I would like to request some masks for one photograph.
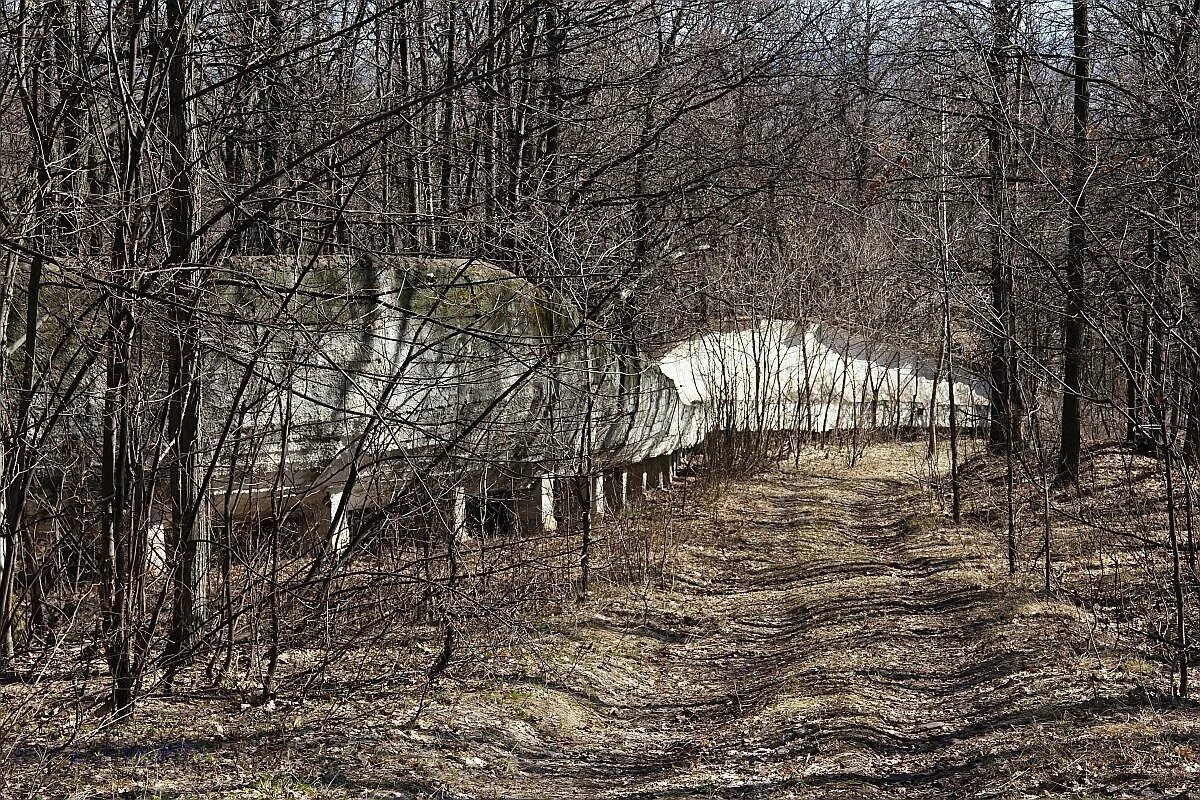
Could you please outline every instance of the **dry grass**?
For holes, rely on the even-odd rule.
[[[721,487],[682,486],[651,494],[639,510],[614,523],[598,546],[598,560],[623,580],[598,580],[589,602],[544,620],[474,631],[446,678],[427,688],[420,676],[436,643],[431,632],[414,631],[415,647],[365,652],[305,699],[280,699],[274,708],[244,707],[236,694],[151,699],[132,723],[42,756],[26,745],[9,760],[8,794],[87,797],[426,797],[454,798],[895,797],[1178,797],[1200,779],[1200,724],[1192,710],[1161,702],[1162,670],[1136,650],[1097,646],[1095,615],[1062,596],[1040,596],[1023,575],[1009,579],[994,521],[950,528],[920,482],[921,460],[915,447],[873,445],[855,468],[817,453],[804,463]],[[978,478],[970,517],[980,519],[989,483]],[[41,725],[62,724],[53,713]]]

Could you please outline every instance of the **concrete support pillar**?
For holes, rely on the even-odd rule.
[[[672,459],[671,455],[663,455],[658,457],[654,460],[656,469],[657,487],[663,489],[669,489],[672,483]]]
[[[579,477],[565,477],[552,480],[553,487],[554,503],[553,507],[557,530],[577,531],[581,526],[586,498],[587,480]]]
[[[590,490],[591,513],[597,518],[602,518],[606,516],[610,513],[606,502],[607,484],[604,472],[591,477]]]
[[[562,507],[560,517],[568,520],[573,529],[578,529],[582,526],[585,515],[589,516],[593,526],[607,515],[613,513],[606,501],[607,484],[605,475],[601,473],[592,476],[582,475],[566,479],[567,498]]]
[[[557,530],[558,524],[555,512],[554,479],[549,476],[542,476],[534,479],[531,484],[514,492],[514,512],[518,524],[525,532],[547,532]]]
[[[547,531],[554,531],[558,529],[555,501],[554,480],[551,476],[541,476],[537,481],[541,499],[540,507],[542,530]]]
[[[458,538],[468,534],[468,496],[464,487],[456,486],[453,490],[450,506],[450,517],[447,521],[451,536]]]
[[[620,469],[607,470],[603,473],[604,493],[604,501],[607,512],[611,514],[618,514],[626,506],[626,473]]]
[[[647,482],[646,463],[642,462],[630,466],[626,471],[626,482],[627,496],[630,503],[644,496],[647,486]]]
[[[167,521],[161,514],[154,514],[149,521],[147,528],[147,557],[146,564],[148,569],[156,571],[162,571],[166,569],[168,560],[167,543]]]
[[[350,547],[351,539],[349,497],[341,490],[327,492],[325,502],[327,506],[329,523],[327,532],[329,539],[329,550],[335,555],[341,555]]]
[[[329,556],[337,557],[349,547],[349,529],[347,523],[347,512],[344,508],[339,519],[337,514],[343,493],[340,489],[313,489],[302,495],[295,506],[295,516],[284,513],[281,506],[242,518],[248,521],[270,521],[272,525],[279,526],[278,534],[283,536],[295,526],[295,533],[303,536],[302,550],[313,553],[319,564],[324,565]],[[280,548],[292,546],[286,539],[281,539]],[[345,533],[341,531],[341,526],[346,526]],[[277,518],[273,512],[281,513]]]

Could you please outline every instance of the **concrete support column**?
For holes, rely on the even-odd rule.
[[[558,529],[555,501],[554,480],[552,476],[541,476],[537,482],[541,497],[540,509],[542,529],[546,531],[554,531]]]
[[[317,490],[304,497],[299,507],[303,514],[304,523],[302,530],[315,537],[313,545],[322,556],[326,553],[336,556],[347,550],[350,544],[349,503],[343,504],[343,490],[339,489]],[[275,519],[274,524],[281,524],[284,519]]]
[[[591,511],[594,516],[601,519],[611,513],[606,503],[607,483],[603,472],[591,477],[590,490],[590,495]]]
[[[167,520],[160,514],[154,514],[148,522],[147,529],[147,555],[146,564],[148,569],[155,571],[164,571],[167,567],[168,560],[167,543]]]
[[[577,531],[581,525],[586,501],[587,481],[583,478],[572,476],[552,480],[554,502],[553,506],[556,525],[557,530]]]
[[[329,527],[327,529],[330,551],[337,556],[343,553],[350,547],[351,539],[349,497],[341,490],[327,492],[325,500],[328,510]]]
[[[669,455],[663,455],[658,457],[654,460],[656,469],[657,484],[658,488],[667,489],[672,485],[672,457]]]
[[[620,469],[606,470],[603,474],[605,507],[608,513],[613,514],[619,513],[626,506],[626,473]]]
[[[557,522],[557,529],[573,531],[580,529],[585,512],[592,520],[593,524],[608,515],[613,515],[623,508],[626,495],[622,490],[625,486],[623,470],[606,470],[600,475],[578,475],[554,480],[553,505],[553,515]]]
[[[514,492],[514,511],[518,525],[526,532],[547,532],[557,530],[558,524],[555,512],[554,479],[550,476],[542,476],[534,479],[530,485]]]
[[[647,486],[647,466],[646,462],[640,462],[629,467],[626,472],[626,478],[627,496],[630,503],[644,496]]]
[[[461,486],[454,486],[450,506],[450,516],[447,521],[450,535],[456,538],[467,535],[468,529],[468,496],[465,488]]]

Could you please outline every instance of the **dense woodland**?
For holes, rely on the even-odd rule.
[[[1156,644],[1185,695],[1197,590],[1192,511],[1200,444],[1200,199],[1197,194],[1200,5],[1145,0],[897,4],[871,0],[801,1],[411,0],[384,3],[313,0],[5,1],[0,39],[0,410],[3,495],[0,527],[0,645],[5,674],[33,682],[68,647],[94,660],[112,683],[108,711],[127,714],[141,696],[183,680],[216,685],[232,674],[256,684],[261,702],[309,683],[347,650],[416,625],[433,625],[441,647],[429,657],[434,675],[454,659],[462,619],[505,620],[578,597],[589,566],[584,532],[484,546],[468,560],[450,539],[374,548],[361,570],[281,542],[281,523],[249,531],[207,520],[203,499],[216,465],[236,461],[238,421],[201,414],[215,378],[205,365],[228,345],[239,311],[216,300],[264,280],[253,257],[310,266],[329,256],[396,255],[485,259],[570,305],[571,336],[601,338],[628,359],[642,359],[687,336],[756,318],[822,321],[944,356],[991,385],[990,458],[1006,472],[1008,505],[1000,504],[1014,571],[1044,561],[1047,589],[1053,581],[1050,507],[1067,508],[1095,482],[1086,456],[1100,446],[1153,458],[1162,466],[1164,515],[1138,543],[1150,556]],[[309,311],[338,299],[293,274],[256,327],[266,342],[302,331]],[[281,426],[291,422],[267,370],[223,376],[241,411],[276,404]],[[154,498],[164,498],[168,564],[148,565]],[[280,672],[279,652],[303,645],[323,652],[296,674]],[[394,506],[374,525],[395,527],[426,510]],[[654,570],[649,558],[605,561],[615,573]],[[1045,519],[1021,511],[1026,489],[1045,497]]]

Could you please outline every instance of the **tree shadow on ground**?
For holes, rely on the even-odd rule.
[[[1005,632],[1015,620],[1013,596],[979,579],[980,557],[952,544],[935,526],[905,520],[927,500],[904,481],[851,475],[796,477],[763,491],[750,507],[727,515],[726,540],[697,542],[676,576],[670,607],[652,605],[586,620],[580,630],[636,641],[649,661],[643,685],[623,692],[564,673],[538,678],[517,668],[492,675],[507,687],[535,686],[606,725],[567,736],[499,719],[452,727],[432,726],[404,743],[406,759],[396,759],[396,735],[368,729],[301,728],[290,735],[318,742],[302,752],[313,784],[332,793],[434,798],[489,798],[884,797],[969,798],[1021,782],[1046,788],[1057,778],[1018,774],[1030,756],[1020,732],[1064,725],[1101,725],[1151,707],[1149,695],[1082,696],[1077,692],[1028,693],[1029,674],[1053,666],[1041,642],[1014,642]],[[53,755],[89,765],[117,758],[154,762],[271,745],[278,730],[241,737],[159,740],[116,752],[107,744]],[[452,790],[418,774],[418,761],[448,754],[478,758],[482,766],[466,763],[452,784],[487,787],[483,793]],[[16,752],[16,759],[45,760],[47,752]],[[152,796],[199,796],[192,791]]]
[[[665,618],[626,628],[651,633],[668,651],[669,665],[684,675],[702,675],[705,696],[609,703],[636,714],[628,718],[644,731],[660,730],[659,743],[651,748],[606,747],[588,756],[580,749],[532,750],[515,741],[499,742],[527,775],[572,781],[576,787],[624,787],[609,794],[629,798],[793,796],[798,790],[824,797],[904,793],[910,796],[971,797],[1011,776],[1018,746],[995,746],[995,737],[1013,729],[1070,719],[1098,722],[1137,710],[1139,703],[1129,696],[1031,703],[1018,689],[1021,676],[1037,665],[1036,653],[984,648],[990,634],[1011,622],[1011,605],[1004,593],[980,583],[972,571],[979,558],[966,552],[950,552],[934,527],[905,525],[901,511],[925,502],[901,481],[825,477],[796,482],[766,509],[757,509],[720,558],[726,571],[703,582],[680,578],[681,591],[727,607],[729,614],[718,631]],[[756,781],[757,774],[779,775],[823,753],[853,751],[875,769],[835,769]],[[855,546],[840,551],[835,541],[787,552],[787,543],[840,524]],[[774,703],[798,695],[806,714],[795,720],[753,722]],[[717,773],[747,773],[749,779],[689,784],[702,765],[721,765]],[[846,656],[863,653],[866,667]]]

